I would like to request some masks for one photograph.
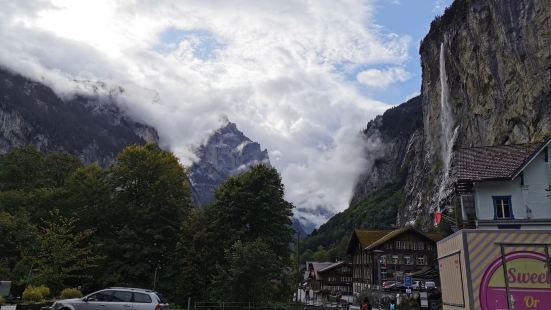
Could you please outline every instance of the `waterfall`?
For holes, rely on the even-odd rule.
[[[449,176],[452,156],[453,146],[457,137],[459,126],[454,128],[455,123],[448,98],[449,94],[446,69],[444,43],[442,42],[440,46],[439,62],[440,84],[441,89],[440,96],[440,109],[441,107],[440,117],[441,133],[440,135],[441,151],[444,175],[439,189],[437,209],[438,207],[439,209],[442,199],[446,197],[445,192],[449,182]]]

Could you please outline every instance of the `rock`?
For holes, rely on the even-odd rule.
[[[267,150],[261,150],[260,145],[252,141],[241,132],[237,128],[236,124],[229,122],[225,125],[216,131],[209,137],[207,141],[196,150],[196,154],[199,160],[192,165],[190,179],[192,184],[194,201],[196,205],[201,206],[208,204],[214,199],[215,190],[226,180],[230,177],[245,172],[252,166],[258,164],[270,164]]]
[[[433,21],[429,32],[422,42],[420,49],[422,69],[421,105],[422,109],[422,127],[411,126],[401,134],[392,134],[387,130],[382,130],[381,120],[385,115],[369,123],[365,139],[380,138],[383,152],[376,155],[377,161],[372,171],[365,171],[357,185],[352,204],[356,203],[372,191],[402,173],[405,177],[406,207],[398,213],[397,224],[404,225],[409,222],[416,222],[427,228],[431,225],[430,214],[437,206],[444,206],[451,197],[454,174],[453,164],[449,171],[449,178],[445,178],[445,168],[443,141],[452,141],[452,148],[540,141],[551,133],[551,7],[548,0],[504,0],[500,1],[467,0],[454,2],[442,16]],[[458,127],[456,139],[443,139],[440,75],[441,65],[439,57],[442,45],[447,76],[448,102],[454,123],[448,125],[452,128]]]
[[[0,155],[8,152],[11,148],[27,145],[35,145],[40,151],[47,152],[57,151],[78,155],[86,163],[98,162],[103,167],[109,166],[114,160],[116,155],[122,151],[127,145],[133,144],[158,143],[158,133],[152,128],[133,120],[120,109],[116,102],[117,94],[123,91],[120,87],[103,95],[93,93],[89,95],[76,94],[70,98],[61,98],[49,87],[39,82],[34,81],[4,69],[0,68]],[[99,83],[101,87],[106,87],[104,83]]]

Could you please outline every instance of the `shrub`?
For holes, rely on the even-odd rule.
[[[22,296],[22,300],[25,302],[32,302],[36,303],[41,302],[44,298],[41,292],[38,288],[33,287],[29,287],[23,292]]]
[[[62,291],[60,297],[60,298],[64,299],[79,298],[80,298],[84,295],[78,289],[74,288],[67,288],[63,290]]]
[[[47,287],[43,285],[40,286],[35,288],[42,294],[43,299],[45,299],[50,296],[50,289]]]
[[[2,305],[6,302],[5,301],[4,297],[0,296],[0,305]]]

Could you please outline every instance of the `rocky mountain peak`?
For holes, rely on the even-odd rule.
[[[193,188],[194,200],[197,205],[205,205],[212,202],[216,188],[228,178],[246,171],[252,166],[261,163],[270,165],[267,149],[262,150],[260,145],[247,137],[238,129],[236,124],[228,121],[227,124],[215,131],[196,151],[198,159],[191,167],[191,180]]]

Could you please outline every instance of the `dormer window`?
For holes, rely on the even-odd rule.
[[[493,196],[494,208],[494,219],[514,219],[513,212],[512,214],[511,196]]]

